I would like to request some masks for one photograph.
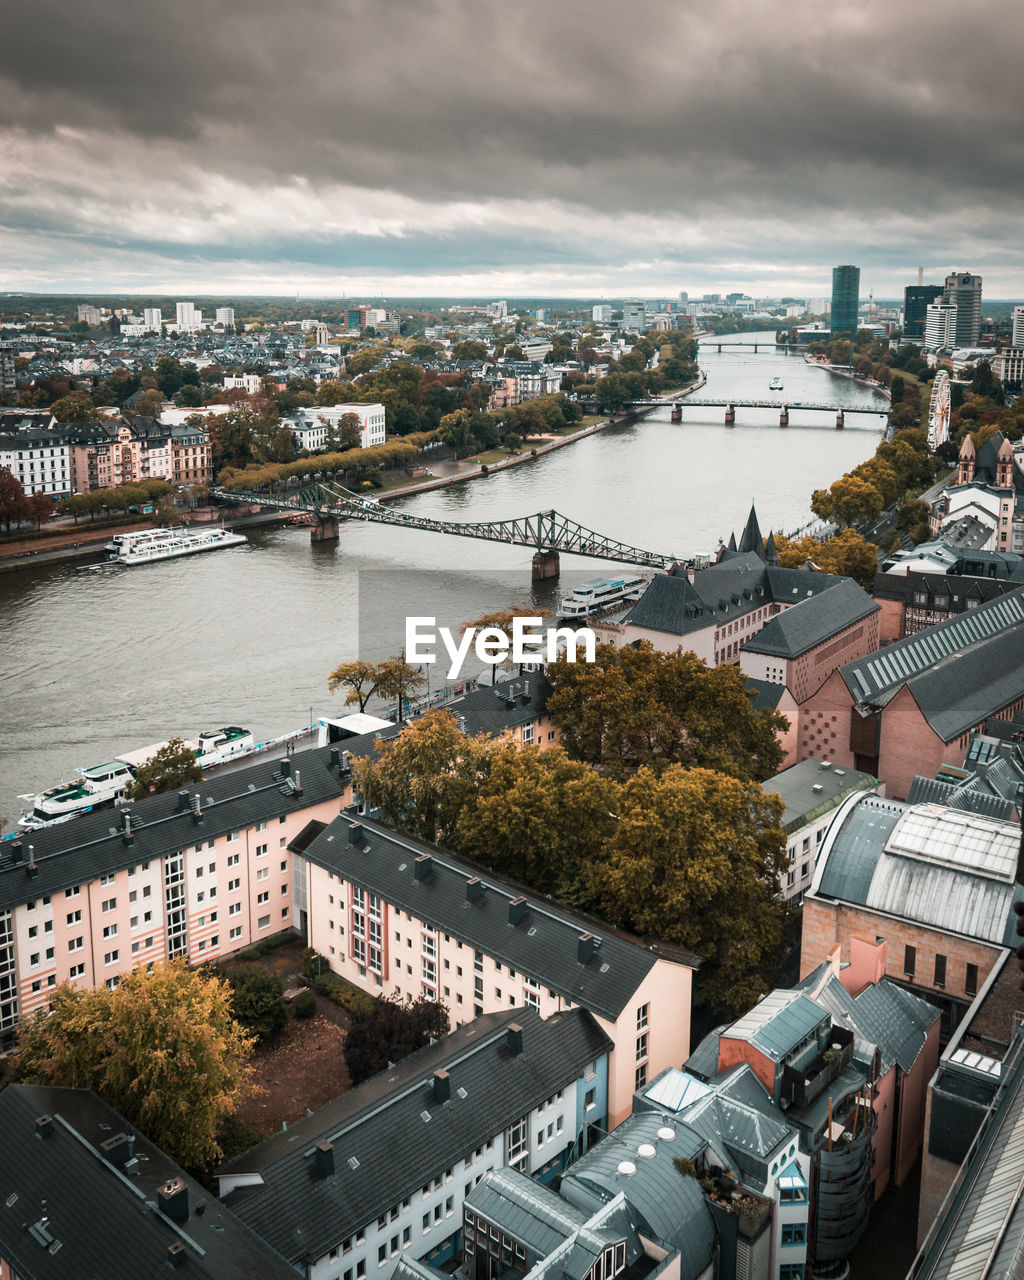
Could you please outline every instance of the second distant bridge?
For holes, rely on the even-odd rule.
[[[637,410],[662,406],[671,402],[671,422],[682,422],[684,408],[723,408],[725,425],[734,425],[737,408],[771,409],[779,412],[779,422],[781,426],[789,426],[789,413],[806,411],[836,413],[835,425],[837,429],[843,429],[847,414],[859,414],[887,418],[888,408],[843,405],[827,402],[794,402],[770,399],[718,399],[699,397],[687,397],[678,399],[640,400],[632,402],[627,407]]]

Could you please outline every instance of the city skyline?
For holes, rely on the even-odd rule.
[[[898,297],[922,267],[929,283],[964,269],[984,276],[986,298],[1024,297],[1024,251],[1016,233],[1022,210],[1014,113],[1018,73],[1012,42],[984,38],[1016,11],[999,0],[980,17],[949,4],[813,6],[805,0],[777,9],[740,3],[674,5],[652,0],[640,17],[608,2],[551,7],[443,0],[414,10],[390,0],[366,9],[353,3],[285,11],[259,0],[232,24],[192,0],[167,13],[102,3],[88,12],[43,0],[6,17],[1,51],[0,252],[6,289],[34,292],[447,296],[671,296],[679,290],[823,297],[835,263],[859,263],[862,295]]]

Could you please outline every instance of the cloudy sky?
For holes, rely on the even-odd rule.
[[[670,296],[682,289],[820,296],[829,291],[832,264],[859,263],[863,290],[892,296],[923,266],[930,281],[955,268],[980,272],[987,297],[1024,297],[1024,158],[1018,0],[991,0],[977,8],[944,0],[346,0],[7,0],[0,36],[0,290],[224,293]]]

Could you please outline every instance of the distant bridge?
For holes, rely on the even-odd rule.
[[[534,549],[533,576],[535,580],[554,578],[559,574],[559,552],[564,552],[653,569],[666,569],[681,559],[675,555],[647,551],[595,532],[553,510],[517,518],[487,522],[458,522],[415,515],[381,505],[374,499],[358,495],[337,484],[318,483],[293,493],[235,492],[217,488],[211,491],[223,500],[305,513],[315,517],[317,524],[312,531],[313,541],[337,539],[339,519],[353,519],[525,547]]]
[[[737,407],[778,410],[780,415],[780,426],[789,426],[789,413],[796,411],[830,412],[836,414],[836,428],[841,429],[845,424],[845,415],[850,414],[872,415],[886,418],[888,413],[888,407],[875,407],[843,405],[832,402],[793,402],[781,400],[757,399],[686,397],[664,398],[633,401],[622,407],[636,410],[651,409],[671,404],[671,421],[681,422],[683,408],[725,408],[725,424],[733,426]]]
[[[702,343],[705,347],[715,346],[720,353],[724,349],[738,348],[743,349],[751,349],[756,352],[759,347],[764,348],[791,350],[802,354],[802,350],[792,343],[784,343],[773,340],[761,340],[753,342],[734,342],[706,336],[695,339],[699,347]]]

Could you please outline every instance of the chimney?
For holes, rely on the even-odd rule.
[[[177,1177],[173,1177],[159,1187],[157,1192],[159,1209],[172,1221],[180,1225],[186,1223],[189,1217],[188,1202],[188,1188],[184,1181]]]
[[[512,926],[518,925],[526,915],[528,908],[527,900],[523,896],[513,900],[509,903],[508,914],[508,923]]]
[[[190,798],[190,794],[187,790],[183,789],[178,791],[178,810],[181,812],[187,812],[191,809]]]
[[[175,1269],[180,1267],[186,1262],[187,1258],[185,1246],[183,1242],[179,1240],[175,1240],[169,1244],[167,1252],[167,1259],[170,1266]]]
[[[520,697],[521,704],[528,704],[531,700],[530,681],[525,679]]]
[[[36,1138],[41,1140],[46,1138],[52,1133],[53,1127],[52,1115],[44,1114],[36,1118],[35,1125],[35,1134]]]
[[[485,887],[482,881],[477,877],[473,877],[466,882],[466,900],[471,903],[476,901],[482,896]]]
[[[129,809],[125,809],[122,814],[123,818],[123,831],[122,835],[123,843],[127,846],[134,844],[134,836],[132,830],[132,814]]]
[[[329,766],[332,768],[338,768],[340,765],[340,751],[336,748],[331,748],[329,755]]]
[[[508,1025],[506,1032],[506,1048],[511,1055],[516,1056],[522,1053],[523,1047],[523,1030],[521,1025],[517,1023],[512,1023]]]
[[[415,879],[418,881],[426,880],[431,874],[433,861],[431,854],[424,854],[417,857],[415,861],[414,868]]]
[[[598,940],[592,933],[586,933],[579,936],[578,941],[578,952],[577,956],[579,964],[586,965],[596,952],[598,947]]]
[[[19,839],[11,840],[10,849],[13,863],[21,863],[24,852],[24,846],[23,841]]]
[[[38,868],[34,858],[34,845],[30,843],[27,848],[28,863],[26,869],[29,878],[35,878],[38,874]]]
[[[467,731],[467,718],[463,715],[458,716],[458,728],[464,735]]]
[[[451,1095],[451,1085],[449,1073],[442,1069],[434,1071],[432,1079],[433,1096],[436,1101],[441,1103],[450,1101]]]
[[[289,777],[291,772],[291,761],[286,757],[282,757],[279,763],[279,770],[282,777]]]
[[[105,1158],[120,1169],[124,1167],[133,1154],[134,1136],[120,1132],[101,1143],[100,1149]]]
[[[314,1153],[314,1167],[316,1176],[321,1179],[332,1176],[335,1170],[334,1155],[334,1148],[332,1143],[325,1138],[317,1142]]]
[[[293,794],[300,795],[302,794],[301,776],[300,771],[296,768],[292,785]]]
[[[363,838],[363,825],[357,822],[351,824],[349,828],[349,843],[355,846],[361,845]]]
[[[344,749],[341,753],[340,762],[341,767],[344,771],[350,769],[351,753]]]
[[[202,814],[201,799],[198,793],[194,793],[189,796],[192,818],[195,825],[202,821]]]

